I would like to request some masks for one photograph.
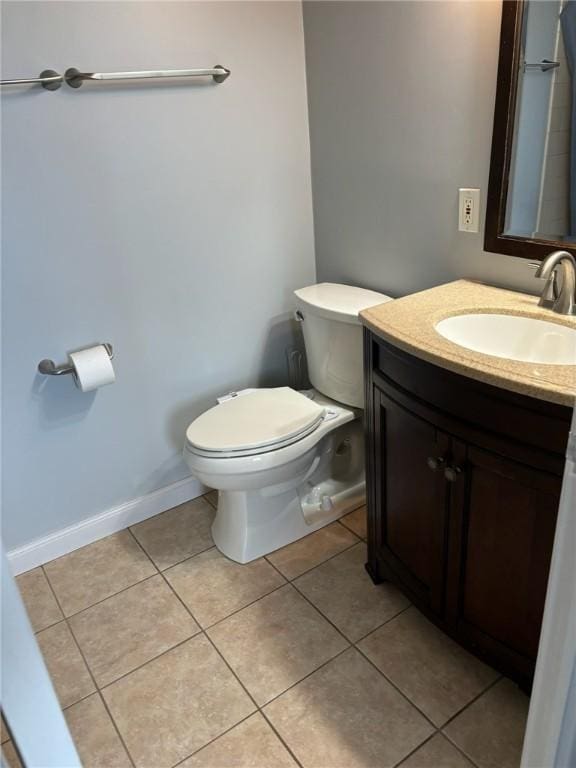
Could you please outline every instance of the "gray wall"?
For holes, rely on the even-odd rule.
[[[315,280],[302,13],[300,3],[76,2],[3,2],[3,76],[34,75],[47,66],[61,71],[70,66],[98,70],[225,65],[233,72],[226,84],[85,85],[79,92],[64,87],[56,93],[19,89],[3,95],[3,208],[4,536],[8,550],[187,476],[181,453],[186,425],[221,393],[247,385],[285,380],[284,347],[293,341],[288,316],[292,290]],[[92,394],[81,394],[70,380],[48,380],[34,374],[41,357],[63,361],[67,350],[101,340],[116,346],[117,383]]]
[[[525,260],[483,252],[483,216],[488,177],[499,38],[501,2],[304,2],[304,11],[317,265],[319,279],[348,282],[402,296],[464,275],[536,292],[540,287]],[[479,235],[457,232],[458,187],[482,188],[482,224]]]

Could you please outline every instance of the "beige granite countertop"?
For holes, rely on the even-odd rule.
[[[449,341],[437,333],[434,326],[441,320],[451,316],[470,313],[512,314],[543,319],[576,328],[576,317],[564,316],[538,306],[538,297],[499,288],[468,280],[459,280],[366,309],[360,313],[361,322],[386,341],[415,356],[455,372],[496,386],[551,402],[574,406],[576,394],[576,366],[528,363],[495,357],[470,350]]]

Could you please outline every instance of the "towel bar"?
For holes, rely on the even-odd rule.
[[[0,80],[0,86],[9,86],[30,85],[39,84],[45,89],[51,91],[58,90],[62,85],[64,77],[50,68],[41,72],[39,76],[35,78],[24,78],[16,79]]]
[[[74,88],[79,88],[84,81],[100,81],[133,80],[160,78],[178,78],[211,76],[216,83],[222,83],[230,74],[230,70],[220,65],[216,65],[212,68],[192,69],[162,70],[111,72],[81,72],[75,68],[70,68],[66,70],[64,77],[68,85]]]

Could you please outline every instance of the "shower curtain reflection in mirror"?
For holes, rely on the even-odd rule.
[[[576,0],[528,0],[524,15],[521,45],[522,52],[517,91],[515,125],[506,213],[505,235],[569,242],[576,242],[576,136],[572,130],[575,103],[572,72],[576,70]]]

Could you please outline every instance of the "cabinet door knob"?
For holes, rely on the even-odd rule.
[[[429,468],[433,471],[437,471],[444,463],[444,457],[437,457],[429,456],[427,459],[427,464]]]
[[[444,473],[446,480],[453,483],[457,481],[459,473],[460,475],[462,471],[461,467],[455,466],[449,466],[445,468]]]

